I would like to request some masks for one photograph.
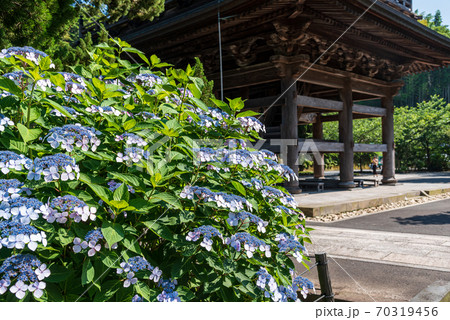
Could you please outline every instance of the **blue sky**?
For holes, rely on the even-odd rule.
[[[423,11],[434,14],[438,9],[440,10],[443,18],[444,25],[449,25],[450,27],[450,1],[448,0],[413,0],[413,8],[414,12],[417,8],[420,14]]]

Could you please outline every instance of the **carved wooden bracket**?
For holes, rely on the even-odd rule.
[[[257,45],[257,40],[264,40],[264,37],[253,37],[249,39],[242,40],[229,46],[230,51],[235,60],[237,65],[241,67],[247,66],[255,61],[257,56],[256,55],[255,49]]]
[[[287,19],[283,20],[279,20],[272,23],[275,29],[275,33],[270,36],[270,40],[268,41],[268,45],[273,47],[275,53],[287,56],[295,55],[299,53],[302,46],[306,44],[310,38],[310,35],[305,32],[311,24],[311,20],[307,19]]]

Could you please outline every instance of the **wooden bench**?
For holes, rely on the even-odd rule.
[[[324,183],[322,182],[304,181],[302,181],[298,184],[302,187],[303,186],[309,187],[307,186],[316,187],[317,187],[317,192],[323,192],[324,190]]]
[[[363,185],[367,182],[374,183],[372,184],[376,187],[378,187],[381,180],[380,179],[372,178],[365,178],[363,179],[354,179],[354,182],[358,184],[358,186],[363,187]]]

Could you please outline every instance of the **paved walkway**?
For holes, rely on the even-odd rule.
[[[430,194],[446,192],[450,192],[450,172],[444,172],[442,173],[426,173],[404,174],[397,174],[398,184],[394,186],[386,185],[381,185],[375,188],[373,186],[348,190],[344,190],[334,189],[319,193],[315,192],[307,193],[303,193],[295,196],[296,201],[305,214],[309,216],[313,216],[350,211],[372,207],[388,203],[397,202],[409,197],[419,196],[423,190]],[[369,174],[368,177],[373,177]]]
[[[309,253],[324,252],[330,257],[329,263],[332,285],[338,299],[353,301],[408,301],[412,299],[427,287],[438,281],[450,285],[450,200],[447,199],[410,207],[383,212],[330,223],[310,222],[306,225],[315,229],[311,233],[312,244],[306,244]],[[311,271],[306,275],[318,286],[316,271]],[[302,272],[304,268],[297,265],[298,272]]]

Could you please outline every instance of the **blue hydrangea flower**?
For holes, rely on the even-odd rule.
[[[110,106],[99,106],[91,105],[91,106],[86,108],[86,111],[90,113],[95,113],[111,115],[119,116],[123,114],[123,112],[116,109]]]
[[[108,182],[108,186],[109,190],[113,192],[123,184],[121,183],[119,183],[113,180],[112,180]],[[135,190],[129,185],[127,185],[127,188],[130,193],[135,193]]]
[[[311,289],[315,291],[315,289],[313,283],[309,280],[300,276],[297,277],[293,279],[292,287],[294,290],[295,291],[301,290],[301,295],[302,293],[303,298],[305,298],[308,296],[307,295]]]
[[[82,114],[78,112],[73,108],[65,106],[63,106],[64,109],[75,118],[79,115],[81,115]],[[50,111],[50,115],[51,114],[57,117],[67,117],[59,111],[60,110],[54,109]]]
[[[67,155],[58,153],[50,156],[45,156],[41,158],[36,158],[31,169],[28,174],[27,179],[32,180],[40,180],[43,173],[45,182],[50,182],[56,180],[60,180],[64,181],[71,180],[75,180],[79,178],[79,173],[80,171],[78,165],[76,165],[75,159]]]
[[[136,294],[132,299],[131,302],[143,302],[143,298],[140,296]]]
[[[24,190],[23,188],[22,190],[23,183],[16,179],[0,179],[0,201],[9,201],[10,198],[13,198],[18,197],[20,192]]]
[[[143,159],[148,159],[150,155],[151,154],[147,151],[140,148],[135,147],[131,147],[129,148],[125,148],[124,152],[122,153],[123,152],[118,153],[117,158],[116,156],[116,161],[120,163],[123,162],[128,163],[126,164],[130,165],[134,163],[137,163]]]
[[[14,124],[14,123],[11,119],[7,117],[2,114],[0,114],[0,132],[2,132],[9,126],[13,126]]]
[[[143,73],[145,74],[140,74],[127,77],[127,81],[134,83],[136,83],[141,86],[148,87],[153,87],[157,84],[162,84],[162,79],[158,76],[153,74],[147,73]]]
[[[138,146],[143,147],[147,145],[148,143],[141,137],[135,134],[131,133],[124,133],[120,135],[116,135],[115,140],[116,141],[125,141],[126,145],[131,145],[135,144]]]
[[[222,234],[215,228],[211,226],[207,225],[203,226],[201,226],[188,233],[186,237],[187,242],[188,241],[196,241],[201,237],[199,236],[203,236],[203,239],[200,245],[206,249],[208,251],[212,250],[212,246],[213,242],[211,238],[215,236],[216,236],[222,239],[222,241],[224,240]]]
[[[260,232],[265,233],[266,231],[265,227],[268,225],[268,222],[263,220],[259,217],[251,213],[245,211],[241,211],[237,213],[229,213],[229,217],[227,220],[230,226],[239,226],[239,221],[243,224],[246,220],[257,225],[257,230]]]
[[[153,267],[145,258],[138,256],[129,258],[127,262],[121,262],[120,267],[116,270],[117,274],[126,274],[126,278],[124,283],[124,287],[127,287],[137,282],[137,278],[134,278],[135,273],[144,270],[152,271],[151,275],[149,276],[149,280],[156,282],[154,283],[158,283],[163,272],[157,267]]]
[[[269,198],[268,201],[271,202],[278,200],[284,205],[288,205],[295,208],[297,204],[294,198],[290,195],[285,193],[278,189],[268,186],[264,186],[262,190],[261,189],[261,193],[264,197]]]
[[[278,245],[280,253],[281,252],[290,253],[288,252],[293,252],[293,256],[295,257],[297,261],[301,263],[303,258],[303,253],[307,254],[307,250],[306,249],[298,240],[296,236],[289,235],[285,233],[281,233],[276,236],[275,240],[279,242]]]
[[[241,125],[245,132],[255,131],[258,132],[265,132],[265,126],[257,119],[253,117],[240,117],[238,119]]]
[[[6,220],[0,222],[0,250],[3,246],[9,249],[17,248],[15,249],[24,249],[26,244],[31,251],[35,251],[39,243],[42,243],[45,247],[47,244],[46,235],[43,231],[38,231],[35,227],[28,225],[23,224],[16,220]]]
[[[186,186],[180,194],[180,198],[190,199],[194,199],[194,196],[201,200],[205,202],[214,202],[220,208],[226,208],[233,212],[244,210],[244,204],[250,212],[253,208],[251,203],[244,198],[232,194],[228,194],[223,192],[213,192],[207,188],[194,186]]]
[[[284,213],[283,212],[289,215],[300,215],[304,220],[305,216],[304,213],[300,211],[295,211],[291,209],[284,206],[279,205],[274,208],[276,212],[280,213]]]
[[[270,298],[276,302],[287,302],[289,299],[295,301],[299,301],[298,296],[297,298],[296,290],[291,286],[286,287],[282,286],[278,286],[273,276],[269,274],[267,270],[262,266],[257,273],[258,278],[256,283],[258,287],[262,290],[264,290],[264,294],[266,298]]]
[[[101,240],[105,238],[104,237],[100,229],[93,229],[95,230],[91,230],[86,234],[84,242],[83,240],[82,242],[81,239],[77,237],[73,240],[74,247],[73,248],[74,253],[78,253],[85,249],[89,248],[88,252],[88,256],[91,257],[101,250],[101,244],[97,243]]]
[[[32,164],[32,160],[31,160],[27,158],[23,155],[14,153],[16,152],[8,151],[0,151],[0,170],[3,174],[7,174],[12,170],[20,171],[24,168],[29,169],[30,168]]]
[[[66,223],[69,216],[73,221],[77,223],[81,221],[87,222],[89,219],[92,221],[96,220],[96,215],[97,209],[94,207],[90,207],[83,201],[74,196],[70,195],[67,195],[62,197],[58,197],[52,200],[49,205],[49,209],[47,213],[42,216],[47,222],[52,223],[56,221],[59,223]]]
[[[36,64],[38,64],[40,59],[43,57],[49,56],[45,53],[28,46],[23,46],[25,47],[11,47],[6,49],[2,49],[0,52],[0,58],[7,58],[20,55],[31,61]],[[50,67],[53,68],[55,67],[54,64],[51,64]]]
[[[255,251],[259,250],[264,253],[266,257],[271,257],[270,246],[265,243],[264,241],[257,238],[245,232],[241,232],[234,235],[229,239],[226,239],[226,243],[231,245],[236,251],[240,251],[243,245],[245,250],[248,257],[252,258]]]
[[[95,151],[102,141],[96,137],[101,134],[98,130],[90,127],[84,127],[79,124],[74,125],[70,124],[62,127],[58,127],[52,128],[49,132],[49,134],[45,137],[52,147],[53,148],[58,148],[60,145],[63,150],[70,152],[74,149],[74,146],[81,148],[84,151],[88,151],[90,146],[92,151]]]
[[[36,298],[38,298],[42,295],[42,291],[45,287],[45,283],[41,282],[41,281],[50,276],[50,271],[45,264],[42,264],[35,256],[27,254],[19,254],[7,258],[0,267],[0,273],[1,277],[0,284],[0,294],[4,294],[9,287],[11,293],[15,294],[16,298],[21,299],[24,297],[27,291],[33,292]]]
[[[0,205],[0,217],[5,219],[9,219],[12,217],[13,220],[17,220],[24,224],[29,224],[31,220],[36,220],[39,218],[39,214],[44,214],[48,211],[48,207],[38,200],[33,198],[15,197],[3,202]]]
[[[149,112],[143,111],[144,112],[137,113],[136,116],[138,117],[142,117],[143,120],[147,120],[152,119],[160,120],[161,118],[154,114]]]
[[[166,280],[161,279],[159,285],[163,290],[161,294],[157,296],[157,301],[162,302],[179,302],[181,301],[178,295],[178,292],[175,291],[177,283],[177,281],[172,279]]]

